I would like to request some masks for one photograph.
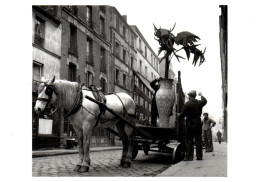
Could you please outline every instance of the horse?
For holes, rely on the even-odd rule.
[[[92,91],[88,89],[80,89],[82,93],[82,100],[81,107],[74,113],[67,117],[68,121],[72,124],[78,138],[79,160],[74,169],[74,171],[81,172],[81,173],[89,171],[90,163],[89,150],[92,131],[95,126],[100,127],[107,128],[115,125],[119,135],[122,140],[123,145],[122,158],[121,156],[120,166],[126,168],[131,167],[133,144],[134,128],[113,115],[109,112],[105,111],[101,114],[101,109],[99,105],[85,98],[86,95],[94,99],[94,96]],[[47,108],[53,110],[62,109],[66,111],[70,110],[73,104],[79,90],[80,85],[76,82],[72,82],[64,80],[55,80],[55,76],[49,80],[42,81],[39,85],[37,100],[34,109],[36,114],[42,114]],[[134,124],[135,104],[132,98],[127,93],[117,93],[115,94],[105,95],[106,101],[106,106],[113,109],[116,113],[128,117],[129,121]],[[100,122],[96,122],[100,113],[100,118]]]

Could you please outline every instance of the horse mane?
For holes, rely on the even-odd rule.
[[[72,82],[65,80],[57,80],[54,82],[54,86],[58,94],[59,101],[58,102],[58,106],[67,110],[69,110],[73,103],[76,97],[79,84],[76,82]]]

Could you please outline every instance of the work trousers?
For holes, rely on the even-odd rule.
[[[204,142],[205,146],[205,150],[211,152],[213,151],[213,147],[212,134],[211,129],[207,129],[209,130],[203,130]]]
[[[194,140],[195,138],[196,153],[196,157],[202,158],[203,157],[202,152],[202,127],[199,123],[198,125],[194,127],[188,126],[186,128],[185,147],[186,145],[186,157],[189,158],[193,158],[194,154]]]

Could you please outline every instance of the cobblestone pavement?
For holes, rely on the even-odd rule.
[[[145,155],[143,151],[139,151],[138,155],[134,161],[132,161],[132,168],[125,168],[119,167],[119,162],[121,158],[122,150],[117,150],[113,151],[108,151],[94,152],[90,153],[91,163],[90,167],[89,172],[85,173],[81,173],[75,172],[73,170],[78,160],[78,154],[61,155],[55,156],[44,157],[32,158],[32,177],[43,176],[131,176],[135,177],[146,176],[155,176],[157,175],[171,166],[171,155],[169,154],[150,152],[149,155]]]

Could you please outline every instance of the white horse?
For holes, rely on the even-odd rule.
[[[82,93],[83,97],[81,108],[73,114],[68,117],[68,119],[72,124],[78,138],[79,154],[79,161],[73,171],[88,172],[90,164],[89,150],[92,131],[95,126],[97,122],[97,118],[100,112],[100,108],[99,105],[85,98],[86,95],[94,99],[92,91],[82,89]],[[63,80],[55,80],[55,76],[53,78],[44,82],[39,85],[38,90],[38,97],[34,108],[36,113],[39,114],[44,111],[48,107],[57,108],[61,109],[70,110],[73,104],[77,94],[79,86],[79,84],[75,82],[71,82]],[[131,163],[133,144],[133,138],[134,128],[123,122],[122,122],[108,111],[101,115],[100,121],[97,126],[107,128],[111,126],[116,125],[119,134],[122,140],[123,146],[122,158],[121,159],[120,166],[125,167],[130,167]],[[128,94],[122,93],[118,93],[116,94],[106,95],[106,106],[121,115],[127,115],[130,121],[134,121],[135,108],[135,104],[132,98]]]

